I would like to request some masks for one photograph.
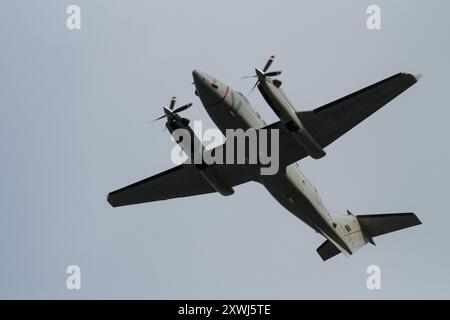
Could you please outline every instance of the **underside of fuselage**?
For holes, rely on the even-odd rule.
[[[334,230],[330,229],[331,219],[328,213],[322,204],[316,190],[308,181],[301,172],[296,164],[291,164],[286,167],[280,167],[277,173],[273,175],[260,175],[255,177],[255,181],[261,183],[274,198],[285,208],[291,213],[300,219],[314,230],[322,234],[327,233],[332,233],[331,236],[340,242]],[[198,70],[193,71],[194,82],[196,86],[196,92],[210,117],[224,135],[227,129],[241,129],[246,130],[251,128],[258,129],[264,127],[266,124],[244,95],[234,90],[229,86],[214,78]],[[346,245],[342,242],[341,247]]]

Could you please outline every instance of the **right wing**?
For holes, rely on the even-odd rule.
[[[417,82],[418,78],[413,75],[405,73],[399,73],[395,75],[378,82],[365,88],[311,111],[298,113],[299,117],[322,148],[326,147],[388,103]]]
[[[337,100],[310,111],[300,112],[296,112],[299,118],[305,126],[308,131],[323,149],[381,108],[417,82],[417,77],[410,74],[403,73],[399,73]],[[264,128],[268,129],[277,129],[280,133],[280,164],[287,165],[297,161],[307,156],[305,150],[295,141],[294,136],[297,133],[289,132],[282,123],[278,121]]]

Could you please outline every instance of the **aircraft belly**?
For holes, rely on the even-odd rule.
[[[211,119],[219,129],[225,136],[226,132],[226,129],[234,129],[238,128],[243,125],[245,124],[243,123],[242,123],[241,119],[233,117],[233,116],[229,111],[221,110],[220,106],[213,106],[215,107],[207,108],[208,115],[209,115]]]
[[[205,108],[208,114],[213,121],[222,133],[225,135],[227,129],[241,129],[246,130],[250,128],[254,128],[256,129],[260,128],[264,125],[263,121],[258,118],[252,109],[252,107],[244,103],[242,99],[238,97],[234,90],[230,90],[230,92],[222,102],[214,106]]]
[[[319,214],[306,194],[300,190],[288,179],[284,173],[280,173],[272,176],[261,176],[261,182],[272,196],[285,208],[290,212],[312,228],[317,231],[318,230],[312,219],[309,217]]]

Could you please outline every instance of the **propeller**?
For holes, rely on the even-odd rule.
[[[163,109],[165,114],[153,120],[152,122],[163,119],[164,118],[169,118],[172,114],[181,112],[191,107],[193,103],[189,103],[175,109],[174,109],[176,102],[176,96],[172,97],[170,102],[169,107],[164,107]]]
[[[274,61],[275,57],[273,54],[268,60],[262,70],[255,68],[255,70],[256,74],[252,76],[248,76],[242,77],[242,79],[246,79],[253,78],[257,77],[258,79],[255,84],[250,91],[249,94],[255,89],[260,82],[264,80],[265,77],[271,77],[280,75],[283,71],[275,71],[267,72],[267,71],[270,67]]]

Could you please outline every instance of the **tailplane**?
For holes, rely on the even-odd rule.
[[[421,224],[421,222],[414,213],[411,212],[407,213],[382,214],[366,215],[362,215],[356,216],[361,228],[362,232],[370,239],[374,237],[396,231],[414,226]]]
[[[330,240],[326,240],[317,250],[318,253],[324,261],[325,261],[335,256],[341,252]]]
[[[339,235],[345,242],[350,249],[352,254],[356,252],[361,247],[368,243],[375,245],[373,238],[385,234],[414,226],[421,224],[421,222],[413,212],[404,213],[376,214],[368,215],[354,215],[348,211],[349,216],[335,217],[333,220],[334,227]],[[329,259],[335,256],[342,251],[328,239],[316,250],[324,261]],[[347,252],[343,253],[348,256]]]

